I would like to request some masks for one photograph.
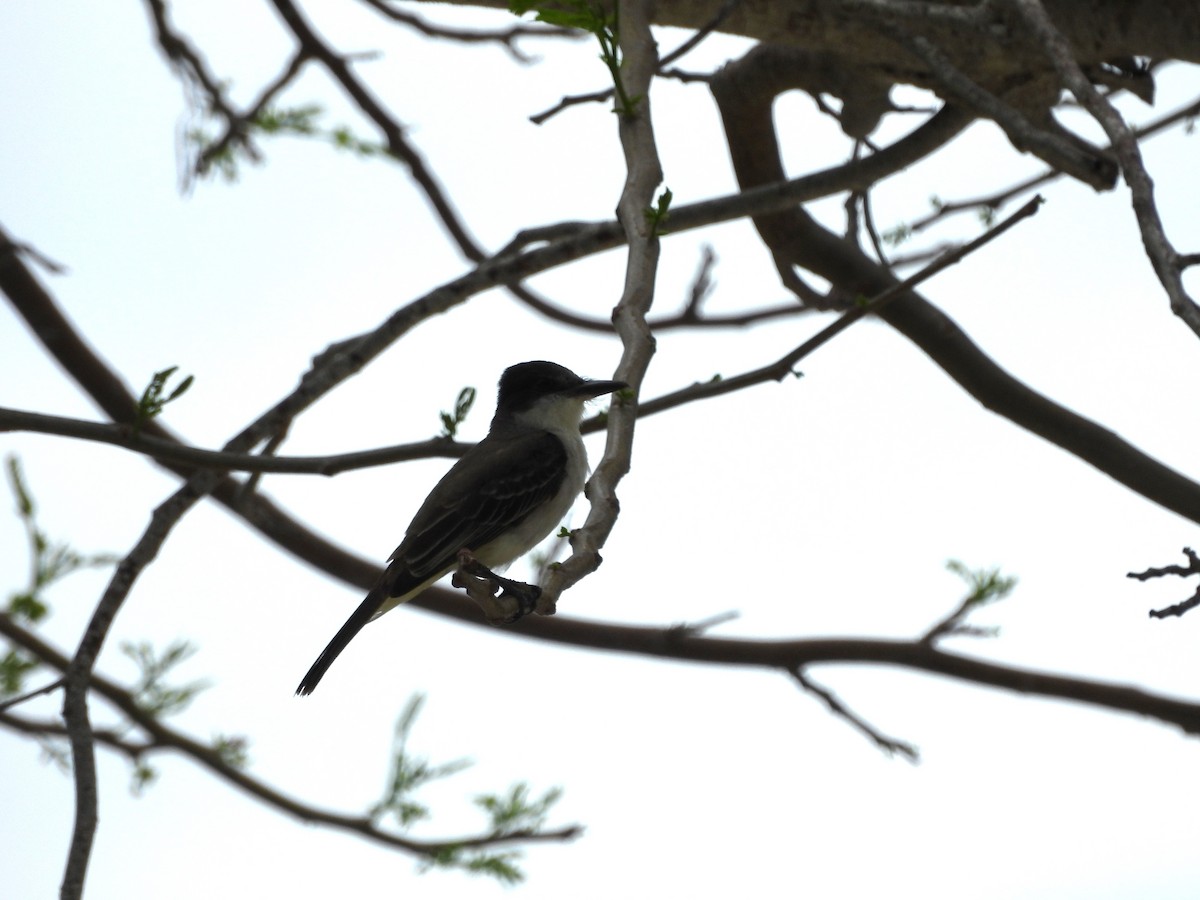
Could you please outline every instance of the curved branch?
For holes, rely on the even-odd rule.
[[[1150,500],[1195,522],[1200,522],[1200,485],[1134,448],[1111,431],[1053,402],[1009,374],[985,354],[955,322],[915,291],[907,291],[880,313],[880,318],[905,335],[972,396],[989,409],[1070,452]],[[719,105],[738,181],[745,188],[779,182],[783,173],[771,111],[774,95],[784,84],[774,70],[753,52],[713,78],[711,87]],[[798,206],[784,211],[752,216],[755,226],[771,251],[835,284],[848,296],[873,296],[897,285],[897,279],[860,250],[820,225]],[[871,158],[883,157],[905,142],[905,138]]]
[[[570,532],[571,555],[547,575],[537,602],[538,615],[553,615],[560,595],[602,564],[599,552],[614,527],[619,507],[616,488],[630,469],[634,429],[637,416],[636,397],[655,350],[655,340],[645,318],[653,302],[660,249],[656,223],[649,221],[645,212],[654,205],[654,193],[663,177],[653,128],[649,90],[657,65],[657,46],[649,28],[649,0],[618,0],[619,40],[622,59],[616,85],[622,108],[618,110],[618,131],[626,165],[626,175],[617,210],[628,250],[622,296],[612,314],[614,327],[622,343],[622,356],[614,376],[632,387],[633,398],[618,392],[609,409],[605,452],[583,492],[591,505],[584,526]]]
[[[386,831],[375,825],[369,816],[344,814],[309,805],[286,794],[229,763],[218,751],[161,722],[157,717],[141,709],[128,691],[104,677],[92,674],[91,690],[104,697],[152,739],[144,744],[110,740],[111,732],[97,732],[97,738],[130,756],[153,750],[168,749],[179,752],[210,772],[278,812],[292,815],[306,822],[321,824],[353,833],[385,846],[431,858],[454,848],[474,849],[518,842],[566,841],[575,838],[582,830],[576,826],[541,832],[513,832],[500,835],[484,835],[434,840],[416,840]],[[72,663],[59,651],[16,623],[6,613],[0,613],[0,633],[53,668],[66,673]],[[7,724],[8,714],[0,714],[0,722]],[[33,727],[21,727],[21,731],[35,731]],[[12,723],[14,727],[36,723]]]

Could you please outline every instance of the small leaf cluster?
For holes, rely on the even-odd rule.
[[[958,560],[949,560],[946,565],[947,570],[962,578],[968,586],[968,594],[963,603],[969,607],[977,607],[1004,599],[1015,589],[1018,579],[1014,576],[1003,576],[998,567],[975,569],[971,569],[964,563]]]
[[[625,90],[620,74],[622,58],[619,40],[619,7],[614,3],[611,16],[600,5],[593,5],[585,0],[567,0],[555,6],[550,6],[539,0],[510,0],[509,7],[511,12],[520,17],[530,11],[536,12],[535,20],[559,27],[573,28],[590,33],[596,37],[601,49],[600,58],[608,69],[612,78],[617,99],[616,112],[624,118],[631,118],[636,115],[638,105],[644,97],[640,95],[630,96]]]
[[[552,788],[539,798],[534,798],[528,785],[522,782],[513,785],[505,795],[490,794],[478,795],[474,803],[488,815],[490,823],[490,837],[497,840],[535,834],[543,827],[551,807],[560,799],[562,792],[560,788]],[[433,854],[422,864],[425,871],[431,868],[455,869],[471,874],[486,875],[508,885],[520,883],[525,877],[519,865],[521,853],[514,850],[496,851],[474,846],[469,848],[457,845],[447,845]]]
[[[368,810],[370,817],[375,824],[391,815],[403,829],[432,816],[429,808],[413,796],[417,790],[433,781],[459,773],[473,764],[467,758],[436,764],[409,751],[409,740],[414,723],[424,703],[424,695],[414,693],[400,713],[394,730],[390,770],[382,798]],[[532,797],[529,786],[519,782],[505,794],[484,794],[476,797],[474,803],[487,814],[489,820],[488,839],[496,840],[535,834],[544,824],[550,808],[561,797],[561,790],[556,788],[537,798]],[[505,884],[516,884],[523,880],[524,874],[518,864],[522,853],[517,850],[497,850],[473,840],[470,845],[447,843],[430,852],[419,864],[421,872],[436,868],[451,869],[492,877]]]
[[[440,416],[443,426],[442,437],[456,438],[458,428],[466,418],[475,401],[477,394],[476,388],[467,386],[463,388],[459,393],[452,412],[441,411]]]
[[[419,821],[429,818],[430,814],[428,807],[414,799],[413,795],[416,790],[432,781],[447,777],[462,771],[471,765],[471,760],[463,759],[435,765],[425,758],[413,755],[407,749],[410,732],[424,702],[424,695],[414,694],[409,700],[398,718],[393,737],[391,768],[383,797],[369,809],[370,818],[377,822],[389,815],[394,816],[402,828],[406,828]]]
[[[198,694],[209,686],[207,682],[199,680],[180,686],[172,686],[165,683],[165,676],[173,669],[195,654],[195,647],[188,641],[180,640],[170,643],[160,656],[149,642],[122,642],[120,648],[123,653],[135,662],[139,670],[139,677],[131,692],[137,705],[144,711],[155,716],[171,715],[183,711]]]
[[[66,544],[52,541],[38,523],[36,503],[24,477],[19,459],[11,454],[6,460],[6,471],[10,488],[16,502],[16,511],[24,526],[28,537],[30,565],[28,585],[9,596],[5,611],[16,621],[31,624],[43,621],[50,612],[43,591],[55,582],[80,569],[114,564],[118,560],[111,554],[83,555]],[[10,649],[0,656],[0,695],[11,696],[22,693],[25,676],[39,665],[35,659]]]
[[[664,188],[656,200],[656,205],[645,209],[643,213],[652,234],[656,236],[662,236],[667,233],[664,228],[669,217],[669,210],[673,195],[669,188]]]
[[[136,437],[146,423],[161,414],[165,405],[177,399],[192,386],[194,378],[191,374],[187,376],[167,394],[166,384],[177,370],[178,366],[172,366],[154,373],[136,406],[133,430]]]
[[[259,156],[251,140],[256,136],[274,137],[292,136],[326,141],[336,149],[347,151],[364,158],[387,153],[387,147],[382,143],[359,137],[348,126],[340,125],[331,128],[323,126],[320,121],[325,109],[315,103],[292,107],[265,107],[255,115],[240,122],[238,137],[221,142],[205,128],[192,128],[186,134],[187,143],[198,152],[200,160],[198,169],[201,176],[217,171],[227,181],[237,181],[239,163],[245,160],[259,162]]]

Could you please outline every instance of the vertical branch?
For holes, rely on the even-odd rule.
[[[219,479],[219,474],[207,473],[195,477],[155,510],[150,524],[133,549],[119,564],[91,618],[64,678],[63,716],[72,752],[72,766],[76,795],[75,821],[60,891],[60,900],[77,900],[81,897],[98,821],[98,794],[93,733],[87,702],[92,673],[97,658],[117,613],[139,574],[154,559],[173,526],[198,499],[209,492]]]
[[[660,246],[656,229],[660,221],[646,215],[655,205],[654,193],[663,177],[652,125],[649,90],[658,63],[657,46],[650,30],[648,0],[618,0],[619,41],[622,54],[620,80],[634,112],[625,115],[618,108],[619,134],[626,162],[626,179],[616,212],[628,245],[625,281],[622,296],[612,315],[614,326],[623,344],[623,354],[614,376],[631,384],[635,396],[655,350],[655,339],[645,319],[653,300]],[[584,492],[592,506],[584,527],[571,533],[572,556],[552,572],[544,587],[537,610],[540,615],[552,615],[560,594],[599,566],[601,559],[598,551],[612,530],[619,508],[615,487],[630,468],[637,400],[615,396],[609,412],[605,454]]]

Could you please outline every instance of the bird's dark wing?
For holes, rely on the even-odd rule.
[[[527,517],[536,508],[556,495],[562,486],[566,472],[567,455],[560,439],[547,432],[537,431],[492,442],[491,435],[469,451],[434,488],[414,518],[403,541],[391,557],[397,576],[389,591],[390,596],[400,596],[429,577],[453,565],[459,550],[466,548],[478,551]]]
[[[565,479],[567,456],[561,441],[546,431],[495,440],[490,435],[468,451],[447,473],[429,495],[410,525],[404,540],[390,558],[389,567],[306,673],[295,693],[309,695],[338,656],[390,597],[401,597],[453,565],[460,549],[479,550],[557,493]]]

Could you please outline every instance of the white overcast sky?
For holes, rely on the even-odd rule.
[[[178,674],[213,684],[174,724],[203,740],[219,733],[248,735],[253,774],[306,801],[353,814],[382,790],[393,721],[413,691],[429,694],[411,746],[438,761],[470,756],[475,767],[427,792],[436,817],[417,837],[468,833],[482,825],[467,798],[521,780],[566,791],[551,824],[583,823],[582,839],[529,852],[521,898],[695,897],[1194,898],[1200,744],[1153,722],[880,668],[814,668],[809,672],[880,729],[921,746],[920,766],[889,759],[782,676],[555,648],[401,609],[362,633],[309,700],[291,696],[299,677],[360,598],[357,592],[285,557],[221,509],[206,503],[185,518],[128,599],[98,665],[108,677],[133,679],[120,641],[193,639],[201,650]],[[1186,597],[1192,584],[1129,582],[1125,571],[1176,561],[1196,528],[980,407],[893,330],[866,321],[804,362],[805,375],[642,422],[604,567],[561,601],[564,615],[661,626],[740,611],[714,633],[769,638],[833,635],[916,636],[958,604],[962,585],[943,568],[949,557],[1019,576],[1016,595],[977,617],[1001,636],[947,645],[984,658],[1197,697],[1199,615],[1158,623],[1145,612]],[[135,390],[168,364],[196,376],[195,388],[166,413],[166,423],[198,446],[217,446],[290,389],[313,355],[465,269],[404,170],[289,138],[265,144],[268,164],[181,195],[175,143],[183,124],[181,91],[152,45],[142,5],[8,0],[0,6],[0,224],[71,270],[43,278],[73,322]],[[926,292],[1010,372],[1192,477],[1200,477],[1195,401],[1200,345],[1175,318],[1143,255],[1126,196],[1060,183],[1040,215],[927,286]],[[605,82],[592,45],[527,43],[544,61],[521,68],[498,49],[421,43],[343,1],[304,5],[339,50],[385,54],[357,65],[432,164],[479,241],[498,249],[522,226],[610,216],[624,176],[613,118],[601,105],[576,108],[538,128],[526,116]],[[494,898],[505,889],[458,873],[418,875],[411,859],[259,807],[178,757],[155,758],[161,778],[141,799],[129,796],[127,763],[101,750],[101,823],[88,885],[90,898],[331,897]],[[426,324],[296,423],[286,453],[342,452],[429,437],[464,383],[481,389],[464,437],[483,435],[499,371],[518,360],[549,357],[595,378],[613,371],[617,343],[561,331],[495,291]],[[33,435],[3,435],[0,450],[20,455],[46,530],[83,551],[126,552],[175,482],[150,464],[114,448]],[[73,816],[71,779],[43,760],[36,742],[0,733],[0,895],[19,899],[56,896]],[[266,477],[263,490],[337,543],[383,562],[445,460],[336,477]],[[929,197],[969,198],[1041,168],[980,125],[949,152],[880,188],[875,210],[884,228],[926,211]],[[704,86],[657,83],[651,97],[667,181],[680,204],[734,189],[715,110]],[[786,300],[749,225],[740,223],[666,240],[656,309],[678,307],[706,241],[719,253],[714,312]],[[289,47],[266,4],[190,1],[175,14],[244,101],[285,63]],[[644,395],[772,361],[826,323],[818,317],[717,334],[662,334]],[[0,404],[92,419],[98,414],[4,305],[0,310]],[[1146,147],[1169,233],[1185,252],[1200,248],[1197,137],[1176,133]],[[808,100],[790,95],[778,107],[788,167],[798,173],[842,159],[845,143]],[[604,317],[620,295],[621,252],[539,277],[534,285],[573,309]],[[107,575],[87,572],[54,587],[47,639],[71,649]],[[285,99],[326,104],[329,120],[371,135],[314,68]],[[5,592],[24,584],[24,536],[15,515],[1,515],[0,552]],[[1159,112],[1200,89],[1194,69],[1163,73]],[[686,65],[701,70],[744,53],[745,42],[714,39]],[[504,26],[506,15],[426,10],[444,19]],[[947,239],[977,233],[967,216],[942,231]],[[56,716],[57,696],[25,708]]]

